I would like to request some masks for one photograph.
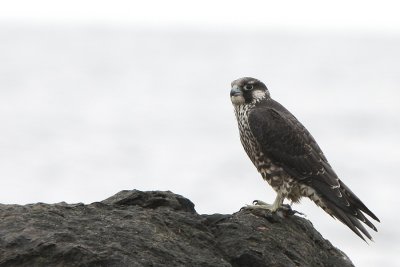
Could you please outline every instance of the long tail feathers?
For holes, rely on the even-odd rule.
[[[345,194],[345,195],[349,200],[352,205],[359,207],[359,209],[368,215],[375,220],[379,222],[381,222],[380,221],[375,214],[372,213],[364,204],[343,182],[339,180],[340,186]]]
[[[326,211],[332,216],[338,219],[352,230],[356,234],[365,241],[363,234],[369,239],[372,240],[371,236],[365,228],[360,222],[360,221],[375,231],[378,229],[364,216],[363,212],[375,220],[380,222],[376,215],[371,212],[362,202],[344,183],[340,181],[340,187],[333,187],[321,181],[315,180],[313,184],[313,187],[322,198],[327,209]]]
[[[327,201],[325,203],[327,207],[334,217],[338,219],[343,223],[349,227],[352,231],[365,241],[366,241],[364,237],[360,232],[360,231],[371,240],[372,238],[365,228],[354,216],[347,214],[331,202]]]

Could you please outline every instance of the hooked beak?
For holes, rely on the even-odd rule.
[[[230,93],[231,98],[233,96],[237,96],[241,95],[239,96],[243,95],[243,94],[238,85],[233,85],[231,90]]]

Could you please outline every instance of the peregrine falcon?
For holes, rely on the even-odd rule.
[[[379,222],[379,220],[348,187],[339,179],[311,134],[286,108],[271,98],[268,90],[264,83],[254,78],[246,77],[235,80],[231,84],[230,96],[233,105],[238,124],[241,142],[247,154],[261,175],[277,193],[276,199],[272,205],[256,200],[249,208],[260,208],[269,210],[273,212],[281,208],[285,198],[297,203],[303,197],[308,197],[317,205],[330,215],[344,223],[356,234],[364,240],[363,234],[371,240],[371,236],[360,222],[361,221],[373,230],[377,231],[376,227],[366,218],[365,214]]]

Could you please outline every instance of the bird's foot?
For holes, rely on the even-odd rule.
[[[259,200],[255,200],[251,203],[254,205],[264,205],[273,206],[271,205],[266,203],[266,202]]]
[[[240,210],[248,210],[252,211],[261,210],[259,211],[264,210],[271,214],[275,214],[279,216],[280,217],[286,217],[291,216],[297,213],[303,215],[303,214],[299,212],[292,209],[290,205],[286,204],[283,204],[279,206],[277,205],[271,204],[273,205],[264,202],[260,200],[254,200],[252,204],[253,205],[247,205]]]
[[[259,200],[254,200],[256,201],[253,201],[252,205],[247,205],[244,207],[243,207],[244,209],[255,210],[267,210],[271,212],[277,211],[275,210],[277,209],[272,206],[274,205],[269,204]]]
[[[271,211],[273,213],[281,210],[282,211],[290,211],[292,210],[290,205],[286,204],[277,205],[276,203],[272,204],[272,205],[260,200],[254,200],[252,203],[252,205],[247,205],[245,206],[251,209],[263,209]]]

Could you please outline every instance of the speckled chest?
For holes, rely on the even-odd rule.
[[[274,164],[268,156],[263,153],[256,139],[252,133],[248,119],[251,111],[254,105],[251,104],[247,105],[235,106],[235,113],[238,124],[241,142],[247,154],[263,178],[265,180],[272,186],[275,191],[279,192],[293,201],[296,202],[303,196],[308,197],[321,207],[326,208],[313,189],[307,185],[299,183],[284,171],[283,168]]]
[[[271,183],[275,175],[276,176],[281,176],[282,169],[271,162],[271,160],[262,152],[260,147],[256,139],[252,133],[248,120],[250,111],[255,106],[250,104],[248,105],[243,105],[235,107],[235,113],[237,120],[239,129],[240,137],[241,142],[247,154],[257,169],[261,174],[263,178],[269,182],[272,185]],[[278,180],[276,178],[273,180]]]

